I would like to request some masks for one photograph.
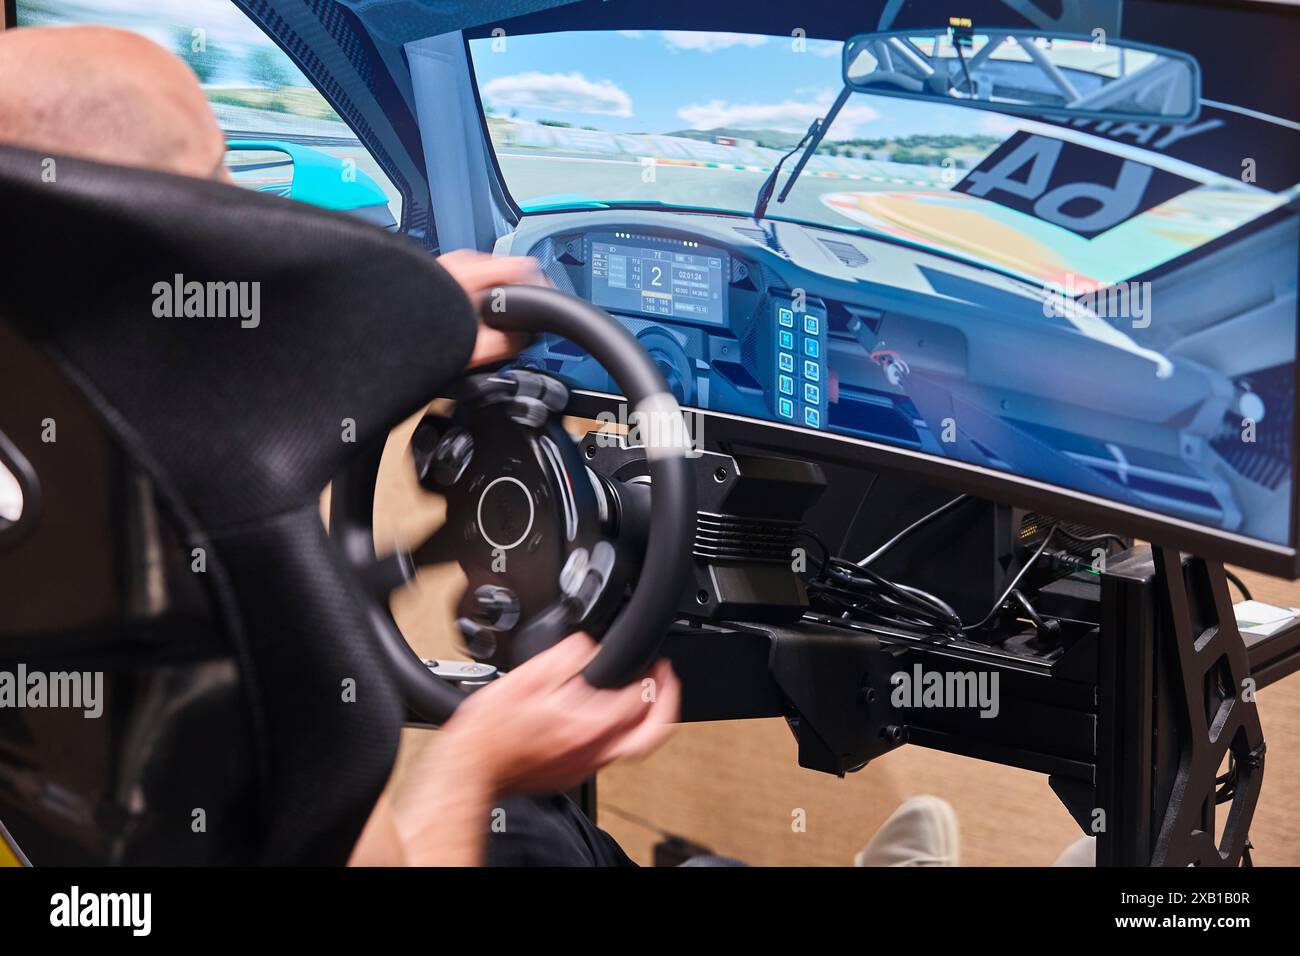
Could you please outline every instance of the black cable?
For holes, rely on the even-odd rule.
[[[961,632],[961,620],[953,608],[943,600],[919,588],[892,582],[866,567],[915,531],[955,508],[970,496],[960,495],[907,526],[857,564],[835,557],[822,539],[810,529],[802,528],[798,532],[816,542],[823,555],[820,571],[806,582],[810,602],[820,610],[842,618],[911,629],[942,637],[958,636]],[[874,478],[860,501],[849,527],[855,523],[875,482]]]
[[[919,589],[900,586],[867,569],[860,568],[844,559],[832,557],[822,571],[807,584],[810,597],[815,603],[841,616],[871,620],[888,625],[900,625],[921,630],[948,633],[957,631],[960,622],[950,607],[935,597]]]
[[[823,612],[847,619],[913,629],[934,636],[949,638],[982,628],[992,620],[1023,578],[1047,549],[1060,524],[1052,526],[1034,552],[1014,576],[987,614],[976,624],[964,625],[956,611],[945,601],[921,589],[888,580],[866,566],[916,530],[959,506],[969,496],[960,495],[914,522],[858,563],[830,555],[830,550],[815,532],[802,527],[799,532],[817,543],[823,555],[822,568],[805,583],[811,603]],[[1100,535],[1097,539],[1108,538],[1121,541],[1116,535]]]
[[[1231,571],[1225,568],[1224,573],[1228,581],[1235,585],[1245,601],[1253,600],[1251,593],[1248,588],[1240,578]]]
[[[935,609],[930,602],[914,593],[905,590],[869,569],[852,567],[847,561],[838,562],[832,561],[832,574],[836,574],[849,585],[861,587],[865,585],[869,593],[875,593],[877,598],[889,606],[927,616]]]
[[[1018,585],[1021,580],[1047,548],[1059,526],[1058,524],[1051,527],[1038,547],[1016,574],[985,616],[975,624],[963,627],[961,631],[966,632],[980,629],[996,616],[1008,596]]]
[[[870,495],[879,479],[879,473],[872,473],[871,478],[861,496],[851,518],[846,526],[841,543],[841,550],[846,549],[848,545],[853,539],[853,535]]]
[[[947,502],[906,527],[874,551],[859,561],[857,565],[864,568],[876,560],[891,549],[901,541],[922,527],[953,509],[969,498],[967,494],[962,494]]]
[[[816,532],[806,527],[800,527],[795,534],[802,535],[812,540],[820,549],[822,553],[822,558],[819,568],[819,574],[824,573],[831,560],[831,554],[829,548]]]
[[[900,626],[946,637],[960,635],[961,620],[948,604],[920,589],[899,585],[866,568],[859,567],[845,559],[832,557],[822,572],[807,583],[810,599],[822,609],[842,617],[892,626]]]
[[[1120,548],[1125,549],[1130,545],[1120,536],[1110,533],[1102,533],[1088,536],[1082,535],[1072,532],[1065,528],[1058,526],[1057,533],[1080,543],[1088,543],[1105,540],[1112,541],[1116,543]]]
[[[937,606],[959,624],[960,618],[956,611],[949,604],[930,592],[895,581],[895,586],[915,596],[920,597]]]

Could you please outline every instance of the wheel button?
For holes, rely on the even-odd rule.
[[[473,439],[469,432],[462,428],[454,428],[444,435],[433,452],[433,475],[436,482],[444,487],[452,485],[459,481],[472,459],[474,448]]]

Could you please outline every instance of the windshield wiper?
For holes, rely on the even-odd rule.
[[[845,85],[824,118],[815,121],[809,132],[811,137],[777,199],[777,203],[784,203],[797,179],[819,146],[840,112],[852,94],[852,90]]]
[[[756,200],[753,217],[756,221],[761,220],[770,202],[775,185],[783,165],[787,159],[803,147],[816,135],[820,123],[820,119],[814,119],[805,133],[795,146],[779,159],[760,187]]]

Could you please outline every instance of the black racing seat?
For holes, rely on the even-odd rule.
[[[345,860],[391,768],[403,715],[399,696],[369,648],[356,586],[322,528],[318,498],[331,477],[459,374],[476,335],[473,308],[450,276],[413,242],[346,216],[226,185],[0,147],[0,429],[41,484],[25,536],[0,534],[0,671],[40,658],[51,669],[106,671],[109,726],[27,711],[0,715],[0,819],[35,861],[340,863]],[[207,645],[189,631],[203,615],[177,616],[169,595],[195,590],[196,582],[210,613]],[[224,662],[231,677],[228,698],[205,696],[214,684],[198,662]],[[161,521],[162,556],[140,545]],[[95,520],[69,520],[104,495]]]

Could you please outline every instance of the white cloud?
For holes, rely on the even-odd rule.
[[[755,47],[766,43],[767,37],[760,35],[722,32],[662,31],[662,35],[669,46],[676,49],[697,51],[707,53],[735,46]]]
[[[495,78],[483,86],[482,95],[495,107],[504,106],[628,117],[633,115],[631,98],[622,88],[608,80],[592,81],[580,73],[546,73],[532,71]]]
[[[807,48],[809,52],[816,56],[829,58],[842,56],[843,43],[840,41],[810,41]]]
[[[799,100],[789,99],[773,103],[733,103],[718,99],[686,106],[676,113],[694,129],[708,130],[722,127],[738,129],[768,129],[799,133],[804,132],[814,119],[824,116],[832,104],[834,96],[829,90],[812,99]],[[832,128],[834,138],[851,137],[860,126],[878,118],[879,114],[871,106],[849,102],[841,111]]]
[[[643,35],[642,31],[638,30],[620,30],[616,32],[620,35],[628,38],[637,39],[641,38]]]

